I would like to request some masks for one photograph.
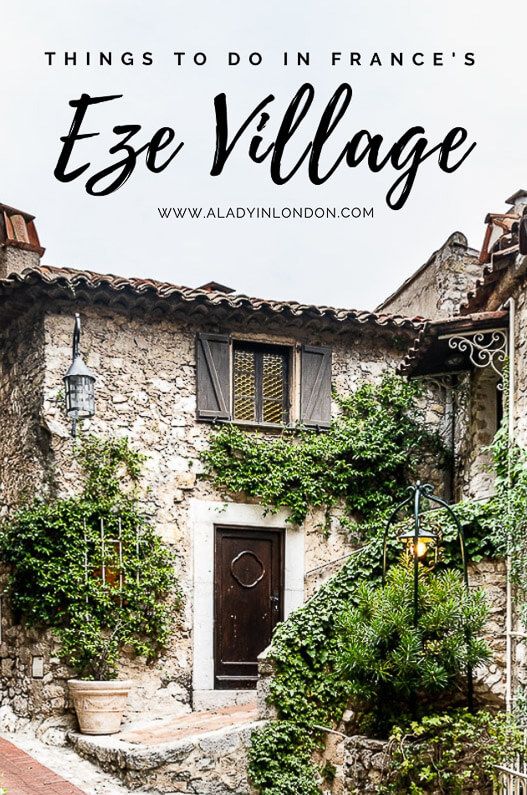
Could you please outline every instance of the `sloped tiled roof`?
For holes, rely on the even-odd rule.
[[[397,314],[379,313],[301,303],[293,301],[281,301],[262,299],[234,293],[228,294],[224,292],[198,288],[190,288],[150,279],[103,274],[91,271],[43,265],[25,270],[20,274],[15,273],[0,282],[0,297],[20,288],[54,289],[57,293],[72,294],[101,291],[115,297],[123,296],[149,297],[162,302],[167,301],[175,305],[193,307],[201,305],[211,309],[224,308],[252,313],[263,313],[272,316],[326,320],[330,322],[368,324],[395,329],[419,330],[425,320],[421,317],[408,318]]]
[[[506,327],[508,323],[508,310],[503,310],[482,312],[425,322],[405,357],[399,366],[398,371],[401,375],[412,376],[428,373],[448,371],[447,358],[452,356],[452,352],[447,343],[441,340],[442,335],[460,335],[477,332],[484,333],[493,329]]]
[[[486,230],[479,257],[479,261],[482,266],[480,278],[476,282],[472,290],[468,292],[465,301],[460,307],[460,312],[466,315],[488,308],[496,309],[497,306],[487,307],[488,301],[498,284],[511,269],[514,264],[520,249],[519,241],[521,220],[526,207],[527,191],[519,190],[505,201],[512,208],[504,213],[488,213],[485,218]]]

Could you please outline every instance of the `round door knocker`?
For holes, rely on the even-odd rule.
[[[249,589],[255,587],[263,578],[265,574],[265,566],[255,553],[249,550],[244,550],[237,555],[231,562],[230,570],[232,575],[241,587]],[[243,581],[236,572],[235,569],[236,564],[245,557],[252,557],[261,569],[260,574],[251,582]]]

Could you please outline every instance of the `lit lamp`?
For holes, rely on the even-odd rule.
[[[73,334],[72,357],[72,363],[64,377],[66,409],[68,415],[72,421],[72,436],[76,437],[77,423],[79,419],[92,417],[95,412],[95,402],[94,387],[96,378],[94,374],[86,365],[80,353],[80,338],[81,328],[80,315],[76,314]]]
[[[388,541],[389,531],[396,521],[399,513],[402,509],[413,504],[413,528],[399,535],[398,539],[405,544],[413,562],[413,625],[417,629],[419,618],[419,564],[426,555],[430,544],[435,544],[437,557],[438,539],[436,534],[430,531],[423,531],[421,527],[422,501],[424,500],[442,507],[453,521],[456,527],[460,547],[462,572],[465,589],[469,593],[469,584],[465,540],[463,528],[456,514],[448,503],[442,499],[434,495],[432,485],[418,482],[414,485],[408,488],[409,496],[395,507],[386,524],[383,537],[382,568],[382,585],[386,583],[386,574],[388,563]],[[467,665],[467,695],[469,710],[473,711],[473,677],[471,668]],[[467,631],[467,643],[471,634]]]
[[[429,545],[435,543],[437,539],[436,534],[430,531],[424,532],[419,528],[416,536],[415,530],[410,530],[400,535],[398,539],[405,544],[409,553],[413,558],[414,555],[421,560],[427,555]]]

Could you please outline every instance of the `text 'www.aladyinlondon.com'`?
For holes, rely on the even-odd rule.
[[[252,207],[230,206],[228,207],[157,207],[159,217],[164,220],[284,220],[299,219],[304,220],[339,219],[343,220],[368,219],[374,218],[374,207],[325,207],[295,206],[273,207],[256,206]]]

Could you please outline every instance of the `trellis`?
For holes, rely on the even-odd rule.
[[[522,753],[517,755],[516,759],[507,765],[499,765],[495,766],[495,771],[497,775],[497,782],[494,788],[494,795],[527,795],[527,760],[525,754]],[[523,728],[524,742],[527,747],[527,729]]]
[[[527,773],[525,761],[517,763],[518,767],[513,769],[503,766],[497,766],[496,769],[498,776],[498,782],[494,790],[495,795],[527,795]]]
[[[107,527],[104,518],[100,516],[99,523],[100,557],[101,579],[103,586],[108,585],[108,569],[107,565],[109,558],[107,551],[111,544],[117,552],[117,567],[119,602],[119,606],[122,607],[123,601],[124,572],[123,559],[123,538],[121,517],[117,517],[117,537],[108,536],[106,531]],[[87,605],[89,601],[88,584],[93,571],[93,566],[90,560],[90,539],[85,517],[83,521],[84,531],[84,558],[83,562],[86,591],[85,598]],[[141,545],[147,542],[142,537],[141,526],[135,526],[135,550],[137,559],[140,560]],[[138,565],[135,573],[136,583],[139,584],[140,578],[140,569]],[[112,560],[112,569],[114,564]]]

